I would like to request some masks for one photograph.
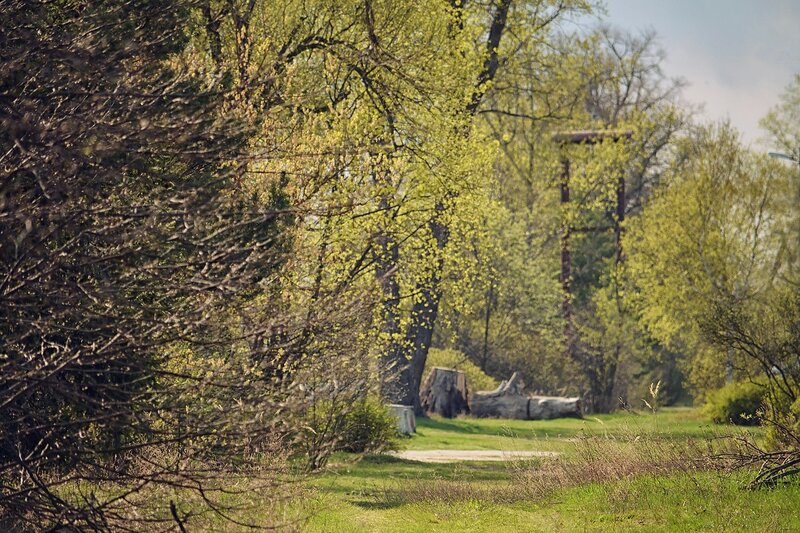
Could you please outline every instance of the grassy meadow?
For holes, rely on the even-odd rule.
[[[426,463],[402,460],[388,455],[360,457],[337,453],[324,473],[313,479],[303,500],[303,530],[317,532],[542,531],[785,531],[800,530],[800,485],[789,485],[767,490],[750,490],[745,487],[753,472],[727,470],[707,457],[726,450],[738,436],[760,437],[760,431],[708,424],[695,409],[674,408],[646,414],[625,413],[548,421],[487,420],[467,418],[451,420],[436,418],[419,420],[417,435],[403,440],[404,449],[418,450],[435,449],[527,451],[534,450],[562,452],[560,458],[494,462]]]

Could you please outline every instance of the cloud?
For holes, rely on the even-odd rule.
[[[668,57],[663,68],[668,75],[685,79],[689,84],[683,95],[690,102],[704,105],[706,118],[713,120],[729,118],[732,124],[741,131],[746,141],[753,142],[761,136],[758,121],[778,100],[779,96],[796,72],[800,71],[800,6],[795,0],[780,0],[766,3],[738,0],[719,1],[673,0],[666,2],[635,0],[608,0],[610,23],[629,30],[653,28],[658,34]]]
[[[777,67],[774,63],[764,62],[755,54],[733,57],[723,63],[717,61],[709,54],[693,49],[679,47],[672,50],[668,57],[665,67],[667,73],[674,76],[679,74],[689,83],[684,92],[685,99],[690,102],[703,105],[704,110],[703,115],[707,120],[721,120],[728,119],[740,131],[747,142],[755,142],[761,135],[758,122],[777,101],[782,90],[791,80],[793,73]]]

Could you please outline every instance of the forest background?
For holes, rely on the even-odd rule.
[[[791,436],[798,425],[800,321],[799,254],[800,76],[761,124],[787,163],[747,147],[728,123],[702,124],[681,96],[682,83],[663,75],[663,54],[653,33],[630,34],[602,25],[588,31],[574,22],[602,6],[583,0],[408,1],[343,0],[30,3],[2,1],[0,91],[2,195],[0,199],[0,386],[2,507],[5,519],[77,524],[127,519],[140,483],[183,486],[201,492],[214,479],[252,478],[255,455],[269,483],[277,483],[287,458],[299,452],[316,469],[335,451],[346,413],[367,397],[419,407],[419,386],[430,353],[470,362],[498,380],[518,370],[532,391],[581,397],[587,412],[602,413],[639,404],[657,382],[663,404],[698,402],[730,381],[754,381],[770,391],[769,414]],[[117,484],[122,492],[61,494],[86,481]],[[574,131],[592,132],[588,142],[570,142]]]

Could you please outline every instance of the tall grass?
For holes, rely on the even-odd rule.
[[[677,439],[628,429],[612,435],[580,436],[571,440],[568,450],[558,457],[511,461],[507,465],[507,479],[490,483],[483,481],[453,478],[406,481],[387,488],[383,496],[389,503],[415,503],[432,502],[451,503],[473,501],[492,503],[510,503],[522,501],[537,501],[548,497],[557,491],[583,485],[613,482],[647,476],[670,476],[681,475],[690,477],[712,471],[722,473],[731,470],[731,462],[720,458],[741,453],[743,439],[731,437],[728,433],[718,435],[711,433],[705,438]]]

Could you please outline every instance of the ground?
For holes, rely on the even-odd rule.
[[[694,409],[678,408],[643,414],[619,414],[548,421],[521,421],[432,418],[418,421],[418,434],[402,442],[405,450],[483,450],[559,452],[559,459],[546,458],[485,462],[424,463],[387,456],[365,456],[335,455],[326,471],[315,478],[303,504],[307,519],[303,528],[314,532],[558,531],[614,531],[637,530],[660,531],[800,531],[800,485],[789,485],[770,490],[749,490],[744,487],[752,472],[719,470],[687,460],[687,456],[709,455],[702,450],[718,450],[731,435],[741,436],[741,429],[708,424]],[[760,438],[757,429],[750,438]]]

